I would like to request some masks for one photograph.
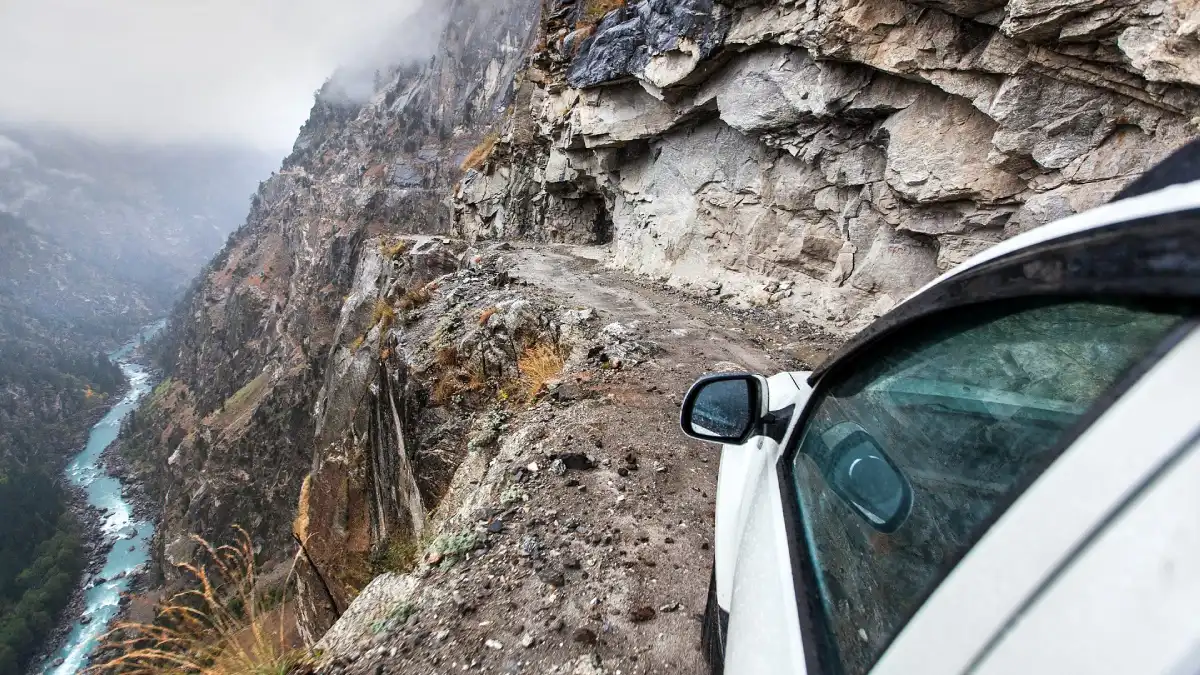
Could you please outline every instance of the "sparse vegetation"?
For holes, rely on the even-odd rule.
[[[444,368],[456,367],[459,362],[459,357],[458,350],[452,346],[443,346],[436,351],[435,358],[435,363]]]
[[[179,566],[195,580],[196,587],[173,597],[160,612],[154,624],[122,623],[104,637],[104,646],[116,654],[109,661],[93,666],[88,672],[151,675],[174,673],[205,675],[284,675],[302,660],[302,652],[294,646],[278,610],[267,610],[268,604],[287,600],[257,592],[253,545],[248,534],[236,527],[236,544],[217,547],[198,537],[193,537],[208,560]]]
[[[467,379],[467,388],[471,391],[482,391],[487,385],[487,374],[482,362],[483,361],[479,361],[470,366],[466,371]]]
[[[220,408],[207,418],[210,423],[221,425],[226,425],[238,419],[258,402],[270,381],[270,375],[264,372],[260,374],[224,401]]]
[[[411,243],[409,240],[399,239],[391,243],[384,241],[381,245],[381,253],[387,258],[394,259],[404,254],[410,247]]]
[[[443,346],[435,352],[434,363],[441,370],[434,381],[431,393],[431,400],[436,405],[446,405],[462,394],[468,392],[480,392],[487,388],[489,379],[482,359],[464,362],[456,348],[452,346]]]
[[[479,325],[482,326],[486,325],[488,321],[499,309],[495,307],[491,307],[482,311],[480,315],[479,321]]]
[[[477,146],[471,150],[461,164],[461,170],[466,171],[473,169],[478,169],[484,165],[491,156],[499,139],[499,133],[495,132],[491,132],[485,136]]]
[[[560,375],[565,365],[564,360],[557,347],[551,343],[543,342],[527,348],[518,360],[517,367],[522,376],[527,402],[532,403],[542,391],[548,382],[553,380]]]
[[[436,285],[432,284],[413,286],[405,292],[400,299],[398,304],[401,310],[406,311],[410,311],[425,305],[432,299],[432,292],[436,289]]]
[[[351,351],[355,352],[359,350],[365,342],[365,335],[360,335],[353,341],[350,347]]]
[[[382,323],[383,330],[389,329],[394,322],[396,317],[395,312],[389,303],[383,299],[379,299],[376,304],[373,311],[372,320],[373,325]]]
[[[514,484],[505,489],[500,498],[502,507],[507,507],[517,503],[526,501],[530,495],[519,485]]]
[[[153,398],[158,399],[162,398],[171,387],[173,383],[172,378],[166,378],[155,387],[152,394]]]
[[[417,606],[410,602],[402,601],[383,619],[373,622],[371,626],[373,632],[377,634],[385,631],[392,627],[403,626],[408,620],[417,610]]]
[[[371,561],[373,574],[377,575],[387,572],[395,572],[404,573],[412,570],[415,566],[421,551],[429,541],[418,541],[409,537],[392,539],[386,546],[380,548],[372,557]]]
[[[457,371],[448,371],[438,377],[433,386],[431,393],[431,401],[436,406],[443,406],[449,403],[460,393],[464,390],[463,384],[459,380]]]
[[[480,542],[478,537],[472,530],[464,530],[459,533],[439,536],[434,542],[431,548],[432,552],[442,556],[443,564],[453,564],[478,547]]]
[[[249,402],[256,398],[270,380],[268,373],[261,373],[240,389],[223,404],[223,410],[227,412],[237,412]]]
[[[598,24],[607,14],[626,5],[626,0],[587,0],[584,4],[582,13],[577,24],[577,29],[584,29],[591,28]]]

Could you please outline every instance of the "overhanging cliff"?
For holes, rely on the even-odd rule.
[[[576,24],[582,8],[563,1],[550,10],[546,47],[536,53],[493,163],[482,172],[468,172],[458,193],[457,227],[468,238],[523,236],[547,240],[612,241],[612,264],[733,303],[770,304],[843,333],[862,326],[932,278],[1001,239],[1103,203],[1140,172],[1200,132],[1200,46],[1197,10],[1186,2],[1087,2],[843,0],[832,2],[737,2],[641,0],[628,3],[596,25]]]

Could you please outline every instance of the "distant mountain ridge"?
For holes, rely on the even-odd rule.
[[[142,286],[152,297],[155,311],[164,311],[176,298],[178,290],[225,241],[242,220],[251,194],[278,164],[278,157],[253,149],[200,146],[149,146],[100,142],[57,131],[16,129],[0,125],[0,210],[19,217],[45,240],[57,244],[79,260],[109,271],[115,279]]]

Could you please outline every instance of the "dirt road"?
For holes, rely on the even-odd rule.
[[[565,307],[593,307],[605,329],[641,357],[613,368],[571,367],[550,399],[510,415],[496,454],[480,461],[473,483],[497,483],[500,506],[477,509],[473,519],[488,543],[448,569],[435,557],[413,574],[375,583],[352,609],[392,606],[388,620],[374,620],[370,649],[341,652],[323,671],[353,673],[702,673],[699,631],[711,568],[714,501],[719,448],[685,439],[678,429],[678,407],[688,386],[702,373],[736,367],[769,373],[802,366],[794,358],[796,351],[820,356],[833,342],[816,331],[761,314],[733,311],[602,268],[596,250],[571,248],[521,248],[505,253],[510,275]]]

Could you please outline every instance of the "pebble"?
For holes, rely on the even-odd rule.
[[[485,641],[485,646],[490,649],[497,650],[501,650],[504,648],[503,644],[495,640],[489,639]]]
[[[573,635],[573,640],[578,643],[589,645],[593,645],[597,643],[597,634],[592,630],[585,628],[578,628]]]
[[[561,385],[554,391],[553,395],[556,400],[565,402],[570,401],[575,401],[584,398],[585,393],[581,387],[577,384],[572,382],[568,382]]]
[[[540,580],[549,585],[556,588],[561,588],[566,582],[564,573],[560,570],[551,567],[547,567],[539,571],[537,575]]]
[[[656,614],[655,610],[651,607],[647,606],[642,606],[634,609],[631,613],[630,619],[635,623],[641,623],[649,621],[655,618]]]
[[[550,471],[557,476],[562,476],[566,474],[567,470],[566,464],[560,459],[554,459],[550,465]]]
[[[534,637],[529,633],[525,633],[521,639],[521,645],[526,648],[530,648],[534,645],[535,641]]]
[[[521,540],[520,547],[520,554],[526,557],[536,557],[540,549],[540,545],[536,538],[530,536],[526,536]]]

